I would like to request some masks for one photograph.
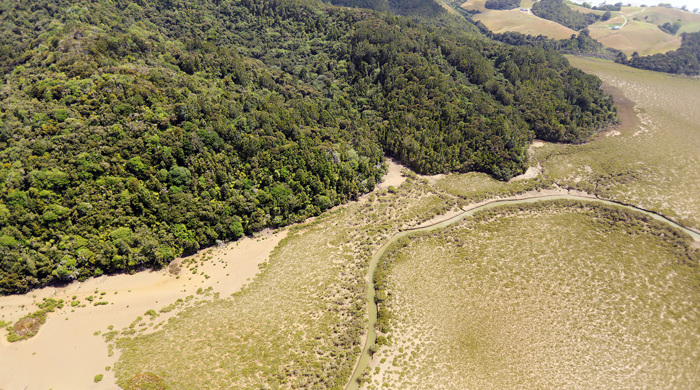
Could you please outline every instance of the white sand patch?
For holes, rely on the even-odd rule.
[[[55,390],[94,389],[116,389],[115,379],[111,370],[105,372],[105,366],[113,366],[118,357],[118,351],[110,358],[104,337],[92,335],[97,331],[105,332],[110,324],[117,330],[121,330],[141,315],[147,323],[151,320],[143,314],[151,308],[156,311],[180,298],[195,294],[198,289],[211,287],[223,298],[238,290],[258,273],[260,264],[267,260],[271,252],[287,234],[287,230],[274,234],[268,233],[255,238],[247,238],[212,249],[213,258],[198,267],[198,274],[192,274],[188,268],[182,268],[179,278],[169,273],[167,268],[160,271],[146,271],[131,275],[116,275],[93,278],[81,283],[77,282],[61,288],[48,287],[22,295],[0,297],[0,319],[15,321],[25,315],[38,309],[33,302],[41,302],[42,298],[49,297],[66,300],[68,304],[62,309],[47,315],[47,321],[33,338],[13,343],[7,343],[5,331],[0,332],[0,389],[51,389]],[[95,306],[84,299],[91,295],[102,298],[109,305]],[[83,308],[71,308],[70,303],[74,295],[87,306]],[[174,310],[155,319],[156,324],[175,314]],[[93,379],[96,374],[105,374],[102,382],[94,384]]]
[[[542,173],[542,168],[540,164],[538,163],[539,164],[535,167],[531,166],[522,174],[514,177],[509,180],[510,182],[530,179],[534,178],[538,176]]]
[[[396,187],[400,186],[407,178],[402,174],[402,169],[408,169],[393,159],[387,157],[386,161],[387,165],[387,172],[384,176],[382,182],[377,184],[376,188],[380,190],[386,190],[391,186]]]
[[[540,140],[534,140],[530,145],[528,149],[529,154],[531,155],[534,153],[534,149],[539,148],[545,146],[545,142]]]

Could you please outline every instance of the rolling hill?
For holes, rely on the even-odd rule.
[[[678,9],[662,7],[622,7],[621,12],[613,11],[611,19],[594,23],[589,26],[590,36],[607,46],[630,55],[636,51],[641,55],[648,55],[676,50],[681,46],[681,33],[700,31],[700,15]],[[565,39],[578,32],[559,24],[518,9],[505,11],[485,9],[483,0],[469,0],[461,5],[464,10],[480,11],[471,18],[481,22],[496,34],[510,31],[533,35],[542,35],[555,39]],[[680,28],[674,35],[661,30],[658,26],[676,22],[680,22]],[[568,4],[572,10],[582,13],[594,13],[602,16],[603,12],[575,5]],[[530,8],[533,2],[521,2],[521,8]],[[620,30],[612,30],[614,26],[623,26]]]

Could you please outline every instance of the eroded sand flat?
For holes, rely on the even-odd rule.
[[[258,273],[260,264],[266,261],[274,248],[287,234],[286,230],[273,234],[264,234],[257,238],[246,237],[238,241],[213,249],[209,254],[211,258],[198,267],[198,273],[194,274],[184,266],[179,274],[179,278],[169,272],[168,268],[158,271],[145,271],[132,275],[117,275],[92,278],[84,282],[75,282],[60,288],[48,287],[22,295],[0,297],[0,319],[7,321],[14,321],[38,309],[33,302],[41,302],[43,298],[64,299],[67,303],[64,308],[48,314],[46,322],[35,337],[14,343],[7,342],[5,330],[0,341],[0,389],[51,389],[55,390],[94,389],[115,389],[115,379],[111,370],[105,371],[106,366],[112,367],[118,356],[117,350],[112,357],[108,357],[108,345],[100,335],[93,335],[97,331],[104,332],[110,324],[116,331],[126,327],[138,316],[145,316],[145,322],[149,322],[149,317],[143,315],[147,310],[158,310],[178,300],[194,294],[198,289],[211,287],[223,298],[238,290]],[[97,306],[85,299],[91,295],[96,298],[94,302],[106,301],[110,304]],[[166,321],[175,311],[167,313],[161,313],[156,322]],[[73,308],[70,304],[73,296],[86,306]],[[93,377],[99,373],[104,374],[104,380],[94,384]],[[193,257],[201,257],[206,250]],[[181,262],[190,258],[175,260]]]

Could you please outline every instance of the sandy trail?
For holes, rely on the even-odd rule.
[[[105,332],[110,324],[117,330],[121,330],[139,316],[145,317],[145,322],[150,322],[149,318],[143,314],[150,309],[157,311],[180,298],[196,294],[197,289],[211,287],[224,298],[237,291],[259,272],[259,265],[267,260],[271,252],[287,234],[286,230],[275,234],[267,233],[255,238],[247,238],[212,249],[213,258],[198,267],[198,273],[194,274],[184,266],[178,277],[169,273],[167,269],[159,271],[146,271],[131,275],[116,275],[93,278],[81,283],[76,282],[60,288],[49,287],[21,295],[0,297],[0,319],[15,321],[25,315],[38,309],[34,303],[49,297],[70,301],[74,295],[87,307],[72,308],[69,303],[62,309],[48,314],[46,322],[34,338],[8,344],[5,331],[0,332],[0,389],[51,389],[55,390],[96,389],[116,389],[115,380],[112,371],[104,371],[107,366],[113,366],[118,357],[118,350],[112,357],[108,356],[107,344],[102,337],[93,335],[97,331]],[[91,295],[97,297],[94,301],[108,301],[109,305],[95,306],[84,299]],[[167,321],[176,311],[156,317],[155,322]],[[94,383],[93,378],[98,374],[105,374],[102,382]],[[202,257],[201,252],[194,257]]]

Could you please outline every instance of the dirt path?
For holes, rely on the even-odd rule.
[[[628,15],[621,14],[622,18],[623,16],[624,21],[621,27],[620,26],[620,30],[625,27],[625,26],[628,22],[628,20],[626,16],[630,16],[630,17],[646,10],[646,8],[642,8],[644,9],[628,14]]]

